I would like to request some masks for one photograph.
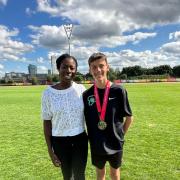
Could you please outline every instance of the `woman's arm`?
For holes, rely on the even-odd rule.
[[[44,120],[43,122],[44,134],[48,150],[49,155],[53,164],[55,165],[53,166],[59,167],[60,165],[61,164],[59,160],[55,154],[52,147],[52,143],[51,139],[52,135],[52,125],[51,120]]]

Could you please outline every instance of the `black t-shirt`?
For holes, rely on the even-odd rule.
[[[124,135],[122,130],[123,124],[123,117],[127,116],[131,116],[132,114],[127,95],[127,91],[121,86],[120,85],[112,84],[110,88],[108,102],[106,111],[105,120],[107,124],[107,126],[105,130],[99,130],[97,124],[98,126],[99,119],[94,93],[94,85],[83,93],[83,99],[85,107],[84,110],[85,117],[88,134],[89,140],[90,141],[91,153],[103,155],[109,154],[113,154],[117,152],[122,151],[124,140]],[[105,89],[99,89],[98,87],[98,92],[100,100],[101,108],[104,96]]]

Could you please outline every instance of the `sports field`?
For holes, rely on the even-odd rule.
[[[121,173],[122,180],[176,180],[180,179],[180,100],[180,83],[151,83],[147,84],[126,84],[124,85],[128,91],[130,101],[135,119],[133,124],[126,136],[126,140],[124,148],[124,152],[123,163]],[[33,86],[29,87],[0,87],[0,180],[22,179],[25,180],[54,180],[63,179],[58,169],[53,166],[48,156],[42,129],[42,122],[40,118],[40,106],[41,94],[45,87],[46,86]],[[86,172],[87,180],[95,180],[95,169],[91,165],[90,154]]]

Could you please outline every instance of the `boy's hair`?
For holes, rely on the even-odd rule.
[[[60,67],[62,63],[65,59],[73,59],[76,65],[76,70],[78,65],[76,58],[68,54],[62,54],[62,55],[58,57],[56,61],[56,65],[57,69],[60,69]]]
[[[106,61],[107,64],[107,59],[106,55],[100,52],[96,52],[98,53],[94,53],[89,57],[88,61],[89,67],[91,63],[102,58]]]

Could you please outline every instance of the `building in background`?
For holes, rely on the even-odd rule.
[[[32,77],[36,77],[37,75],[37,66],[30,64],[29,63],[28,68],[29,76]]]
[[[58,74],[58,72],[56,66],[56,61],[57,57],[54,55],[52,55],[51,58],[51,74],[54,75]]]
[[[30,84],[51,84],[52,82],[52,75],[54,76],[58,74],[58,71],[56,69],[56,57],[52,58],[52,65],[54,65],[50,67],[54,69],[48,69],[48,72],[43,74],[38,73],[37,70],[37,66],[35,65],[29,64],[28,67],[28,74],[19,72],[13,72],[5,73],[5,76],[1,78],[0,79],[2,82],[15,85],[16,83],[20,84],[20,83],[25,85]]]
[[[8,73],[5,73],[5,75],[4,79],[6,83],[10,81],[13,82],[21,83],[26,82],[28,77],[27,74],[18,72],[12,72]]]
[[[52,70],[48,69],[48,75],[51,75],[51,71]]]

